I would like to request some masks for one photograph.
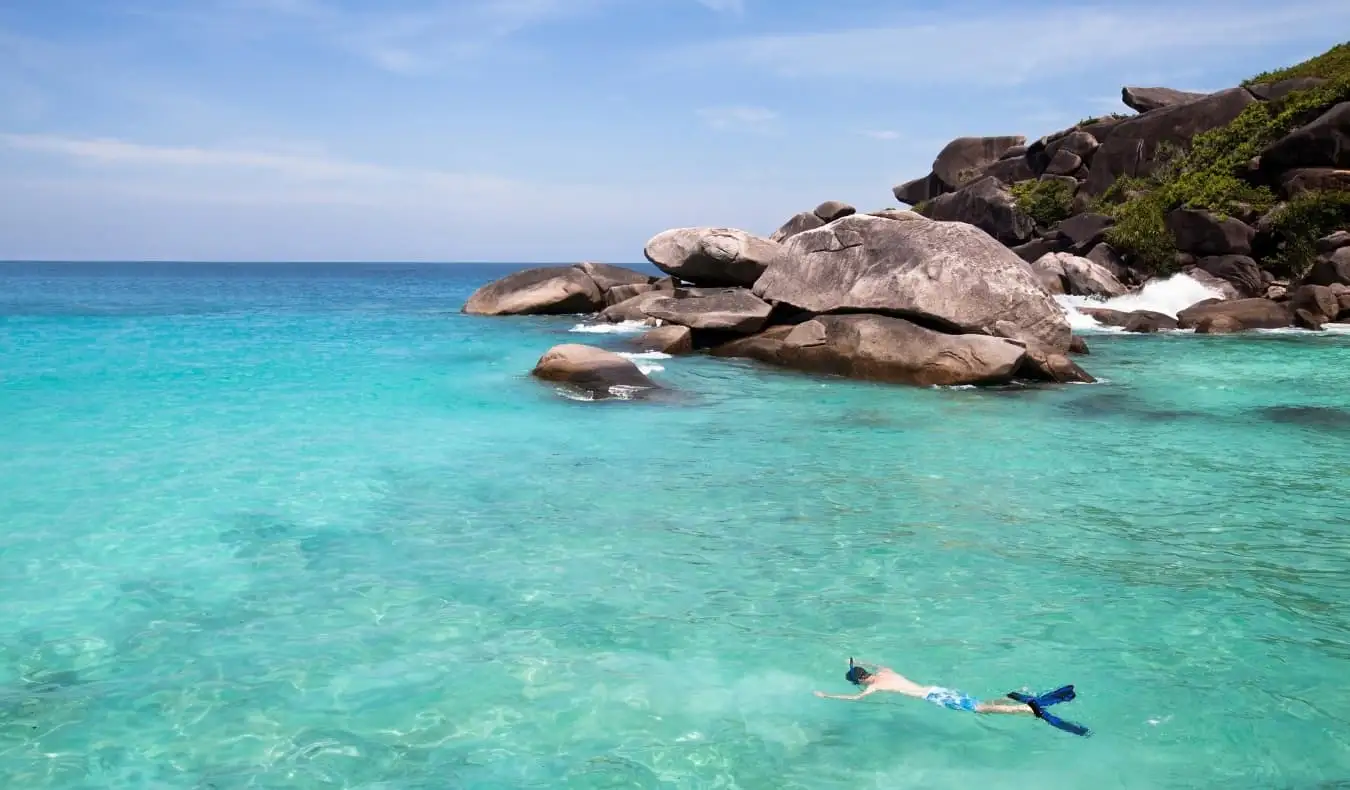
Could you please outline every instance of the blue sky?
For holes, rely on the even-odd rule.
[[[1350,31],[1350,2],[1332,0],[1112,3],[862,0],[141,0],[9,0],[0,3],[0,259],[635,261],[648,237],[671,226],[727,225],[767,234],[790,215],[827,199],[843,199],[867,211],[893,205],[892,185],[924,174],[945,141],[966,134],[1046,134],[1087,116],[1119,110],[1123,83],[1209,91],[1324,50]]]

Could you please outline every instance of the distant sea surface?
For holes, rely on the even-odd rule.
[[[578,331],[581,318],[477,318],[458,313],[471,291],[515,267],[471,265],[0,264],[0,787],[17,789],[472,788],[1334,788],[1350,781],[1350,335],[1279,332],[1240,337],[1090,333],[1084,366],[1103,383],[1030,390],[916,389],[819,379],[724,359],[637,357],[636,362],[681,396],[673,401],[577,403],[527,375],[550,345],[581,341],[623,350],[627,334]],[[821,701],[811,691],[850,692],[843,676],[850,655],[983,698],[1074,683],[1080,698],[1054,711],[1094,730],[1081,739],[1029,718],[972,716],[912,700]]]

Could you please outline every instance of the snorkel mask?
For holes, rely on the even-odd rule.
[[[849,669],[845,676],[848,681],[856,686],[861,686],[864,680],[871,676],[864,668],[855,665],[852,657],[849,658]]]

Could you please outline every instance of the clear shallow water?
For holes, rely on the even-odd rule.
[[[1091,335],[1086,367],[1108,383],[1021,392],[913,390],[814,379],[724,360],[669,358],[652,374],[687,397],[669,404],[570,402],[524,375],[549,345],[577,340],[621,347],[624,336],[569,333],[575,319],[482,319],[457,314],[466,295],[503,269],[479,267],[70,267],[0,266],[0,786],[20,788],[998,788],[1333,787],[1350,780],[1350,530],[1343,490],[1350,463],[1350,337],[1285,334],[1237,337]],[[811,690],[846,691],[842,674],[850,654],[984,697],[1075,682],[1081,694],[1062,714],[1095,728],[1093,739],[1076,738],[1029,720],[989,720],[910,701],[822,702]]]

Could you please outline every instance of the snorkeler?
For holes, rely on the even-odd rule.
[[[1072,684],[1036,697],[1016,692],[1007,694],[1010,702],[1001,701],[981,702],[954,690],[936,686],[922,686],[888,668],[871,665],[871,671],[850,658],[846,679],[863,690],[854,695],[832,695],[816,690],[816,696],[829,699],[856,700],[877,692],[890,692],[920,699],[954,710],[985,714],[1013,714],[1032,715],[1061,730],[1085,736],[1090,732],[1087,728],[1060,719],[1044,710],[1048,707],[1075,699],[1076,695]]]

